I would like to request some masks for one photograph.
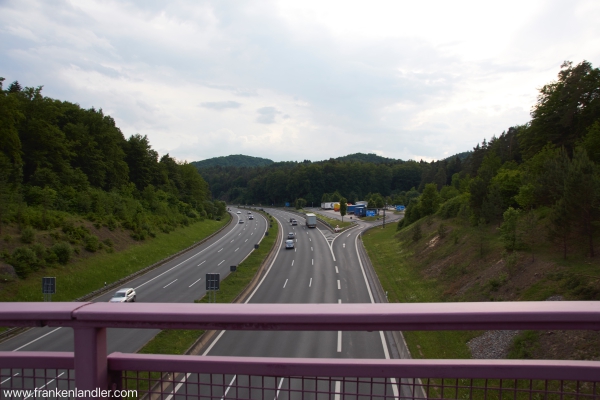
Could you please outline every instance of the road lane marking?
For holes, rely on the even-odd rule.
[[[335,266],[336,272],[336,274],[339,274],[339,271],[337,266]]]
[[[226,397],[228,392],[231,388],[233,384],[237,377],[235,374],[225,392],[221,398],[221,400],[222,400]]]
[[[311,251],[313,251],[313,247],[311,245]]]
[[[339,290],[341,290],[340,281],[341,280],[337,280],[338,291]]]
[[[226,261],[224,260],[222,261],[217,265],[219,266],[224,262]]]
[[[247,242],[249,240],[247,239],[244,241]]]
[[[11,377],[8,378],[1,382],[0,381],[0,385],[3,384],[14,377],[18,376],[20,374],[18,373],[15,374]]]
[[[346,246],[345,242],[344,244],[343,242],[343,248],[347,247]]]
[[[296,252],[296,248],[294,248],[295,253]]]
[[[253,232],[250,234],[253,235]]]
[[[234,239],[233,239],[229,242],[232,243],[234,242]]]
[[[342,331],[338,331],[337,344],[337,351],[339,354],[342,350]]]
[[[288,280],[287,278],[283,286],[283,288],[285,288],[287,284]]]
[[[60,329],[62,328],[60,327],[59,327],[43,335],[38,338],[33,340],[18,348],[12,351],[15,352],[37,341],[43,338]]]
[[[296,260],[292,260],[292,265],[291,263],[292,267],[294,265],[294,261]]]
[[[278,389],[276,393],[276,395],[274,399],[275,400],[277,400],[279,395],[282,384],[285,378],[281,378],[280,383],[279,381]]]
[[[314,259],[311,259],[311,265],[314,265]]]
[[[193,285],[201,280],[201,278],[199,279],[190,285],[189,287],[192,287]]]
[[[196,266],[199,266],[205,263],[206,261],[207,260],[203,261],[199,264]]]
[[[352,234],[350,233],[346,236],[348,237]]]
[[[335,387],[334,392],[335,390],[334,400],[340,400],[341,396],[340,398],[341,387],[341,383],[340,381],[336,381]]]
[[[309,240],[310,241],[312,241],[310,237]]]
[[[65,374],[65,372],[63,372],[57,376],[49,381],[45,384],[43,386],[36,388],[36,389],[40,390],[47,386],[61,376]],[[35,392],[32,392],[34,393],[30,393],[27,397],[24,397],[24,400],[30,398],[31,396],[35,394]]]
[[[239,250],[239,247],[235,249],[237,250],[233,251],[236,252]]]
[[[312,278],[310,278],[309,285],[310,288],[312,283]]]
[[[175,279],[175,280],[171,282],[165,286],[164,285],[163,289],[167,287],[178,280],[179,279]]]
[[[222,247],[220,250],[217,251],[220,252],[224,249]]]

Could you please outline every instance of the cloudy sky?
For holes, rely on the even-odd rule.
[[[484,138],[498,135],[511,126],[526,123],[540,87],[556,78],[563,60],[588,61],[600,67],[600,0],[412,1],[312,1],[188,1],[0,0],[0,75],[6,78],[5,86],[16,79],[24,86],[44,86],[44,95],[77,103],[86,108],[101,108],[114,118],[126,137],[136,133],[148,136],[153,147],[161,154],[169,153],[180,160],[192,161],[232,154],[246,154],[280,161],[309,159],[315,161],[362,151],[400,159],[439,159],[470,149]]]

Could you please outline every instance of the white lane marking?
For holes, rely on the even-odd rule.
[[[40,387],[36,388],[36,389],[40,390],[42,389],[54,381],[58,378],[60,378],[60,376],[64,375],[65,372],[63,372],[57,376],[49,381],[47,383]],[[31,392],[27,397],[24,397],[24,400],[29,398],[36,393],[35,392],[34,390],[32,394]]]
[[[229,242],[232,243],[234,242],[234,239],[233,239]]]
[[[242,234],[240,233],[237,235],[240,236]]]
[[[253,232],[250,234],[253,235]]]
[[[311,265],[314,265],[314,259],[311,259]]]
[[[291,263],[292,267],[294,265],[294,261],[296,260],[292,260],[292,265]]]
[[[339,290],[341,290],[340,281],[341,280],[337,280],[338,291]]]
[[[336,381],[335,387],[334,392],[335,390],[334,400],[340,400],[341,383],[340,381]]]
[[[346,236],[348,237],[352,234],[350,233]]]
[[[312,278],[310,278],[309,285],[310,288],[312,283]]]
[[[310,237],[309,240],[310,241],[312,241]]]
[[[294,248],[295,253],[296,252],[296,248]]]
[[[220,250],[217,251],[220,252],[224,249],[222,247]]]
[[[358,250],[358,237],[361,235],[356,235],[355,240],[355,247],[357,256],[359,263],[368,292],[371,302],[371,303],[375,303],[374,300],[369,283],[367,279],[363,264]],[[390,359],[389,353],[386,340],[383,331],[379,331],[383,349],[384,353],[386,359]],[[392,387],[395,398],[399,396],[398,389],[395,378],[391,378]]]
[[[247,242],[249,240],[247,239],[244,241]]]
[[[222,261],[217,265],[219,266],[224,262],[226,261],[224,260]]]
[[[343,242],[343,248],[347,247],[346,246],[345,242],[344,244]]]
[[[237,377],[237,375],[234,375],[234,376],[229,384],[229,385],[225,392],[221,398],[221,400],[222,400],[226,397],[228,392],[232,386]]]
[[[287,284],[288,280],[287,278],[283,286],[283,288],[285,288]]]
[[[197,265],[198,266],[199,266],[205,263],[206,261],[206,260]]]
[[[311,245],[311,251],[313,251],[313,247]]]
[[[59,327],[43,335],[38,338],[33,340],[18,348],[12,351],[14,352],[19,350],[43,338],[60,329],[62,328],[60,327]]]
[[[335,266],[336,272],[336,274],[339,274],[339,271],[337,266]]]
[[[337,348],[337,352],[341,352],[342,348],[342,331],[338,331],[338,339]],[[342,303],[341,299],[338,299],[338,304],[340,304]],[[339,281],[338,282],[339,284]]]
[[[163,289],[169,286],[178,280],[179,279],[175,279],[175,280],[171,282],[165,286],[164,285]]]
[[[275,400],[277,400],[279,395],[282,384],[284,380],[284,378],[281,378],[280,383],[279,381],[278,389],[276,393],[276,395],[274,399]]]
[[[239,250],[239,247],[235,249],[237,250],[233,251],[236,252]]]
[[[0,381],[0,385],[3,384],[14,377],[18,376],[20,374],[18,373],[15,374],[11,377],[8,378],[1,382]]]
[[[201,278],[199,279],[190,285],[188,286],[191,287],[195,284],[201,280]]]

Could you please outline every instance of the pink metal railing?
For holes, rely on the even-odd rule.
[[[0,352],[0,387],[40,387],[55,379],[52,385],[83,390],[102,388],[138,388],[150,398],[192,397],[217,398],[321,398],[414,398],[431,397],[454,398],[521,398],[546,397],[600,398],[600,361],[490,360],[384,360],[306,359],[176,356],[106,353],[106,327],[127,328],[346,331],[530,329],[600,330],[600,302],[537,302],[499,303],[342,304],[178,304],[175,308],[173,304],[41,303],[0,303],[0,326],[61,326],[74,328],[74,353],[26,352]]]

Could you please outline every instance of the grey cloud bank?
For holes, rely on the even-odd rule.
[[[478,2],[432,2],[422,5],[394,2],[375,2],[369,5],[350,2],[207,2],[181,1],[165,4],[155,2],[45,1],[23,0],[0,2],[0,51],[4,54],[0,75],[28,86],[44,85],[44,95],[101,109],[114,117],[126,136],[138,133],[148,136],[155,150],[189,161],[231,154],[247,154],[277,160],[325,159],[358,152],[373,152],[390,158],[437,159],[470,149],[478,142],[514,125],[527,122],[539,87],[555,78],[563,59],[579,62],[584,59],[600,65],[600,5],[595,1],[536,1],[483,5]]]

